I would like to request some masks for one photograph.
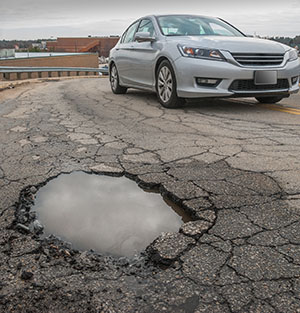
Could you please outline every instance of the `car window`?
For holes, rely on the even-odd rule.
[[[140,24],[138,30],[138,32],[149,32],[151,37],[155,35],[155,31],[154,26],[151,20],[149,19],[143,19]]]
[[[199,23],[195,22],[191,19],[187,20],[188,19],[185,20],[179,17],[175,19],[169,19],[169,17],[165,18],[167,19],[162,20],[161,27],[164,35],[170,36],[179,35],[204,35],[206,32],[203,26]]]
[[[125,31],[121,38],[121,43],[123,43],[127,33],[127,31]]]
[[[159,16],[158,19],[159,25],[164,36],[211,36],[215,35],[222,36],[245,36],[236,29],[230,25],[218,19],[198,16],[173,15],[175,16]]]
[[[134,38],[135,33],[139,22],[137,22],[133,24],[127,29],[126,34],[124,38],[123,43],[125,43],[132,42]]]
[[[212,22],[213,23],[209,23],[209,25],[211,28],[214,34],[214,35],[227,36],[232,36],[232,33],[231,33],[226,29],[220,25]]]

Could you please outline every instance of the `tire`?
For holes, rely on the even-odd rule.
[[[119,76],[116,65],[114,64],[112,64],[111,69],[109,75],[110,83],[112,92],[115,94],[125,94],[127,90],[127,88],[120,85],[119,80]]]
[[[177,97],[177,86],[175,74],[173,69],[169,61],[165,60],[160,63],[156,75],[156,86],[157,96],[160,103],[163,107],[172,109],[181,107],[185,103],[185,99]]]
[[[256,97],[256,100],[261,103],[270,104],[274,104],[280,102],[283,98],[284,97],[276,96],[271,96],[267,97]]]

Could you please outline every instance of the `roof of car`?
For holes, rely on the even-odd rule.
[[[157,17],[172,16],[185,16],[196,17],[211,18],[211,16],[207,16],[194,14],[161,14],[159,15],[153,15],[151,16]]]

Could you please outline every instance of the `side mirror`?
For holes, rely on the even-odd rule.
[[[135,35],[135,40],[139,42],[152,42],[156,41],[156,38],[152,36],[151,35],[149,32],[137,32]]]

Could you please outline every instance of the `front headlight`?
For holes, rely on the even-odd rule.
[[[225,58],[219,50],[214,49],[198,48],[182,45],[178,45],[178,48],[183,57],[187,57],[198,58],[214,60],[225,61],[227,60]]]
[[[298,59],[298,54],[297,50],[293,49],[292,49],[287,52],[288,54],[288,61],[294,61]]]

